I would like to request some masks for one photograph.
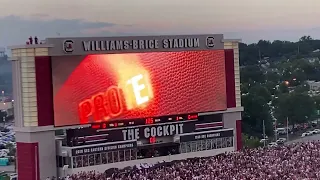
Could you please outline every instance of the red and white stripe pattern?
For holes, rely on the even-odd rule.
[[[214,122],[210,123],[205,123],[199,124],[195,124],[195,130],[200,130],[215,129],[222,129],[223,127],[223,122]]]

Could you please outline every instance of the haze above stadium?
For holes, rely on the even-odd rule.
[[[96,0],[92,1],[82,0],[59,0],[51,1],[29,0],[1,0],[0,9],[0,47],[24,43],[27,37],[36,35],[40,38],[62,36],[108,36],[131,35],[177,34],[222,33],[226,34],[226,38],[241,38],[246,42],[254,42],[260,39],[265,39],[272,40],[277,39],[294,41],[304,35],[310,35],[315,38],[320,38],[319,12],[320,0],[267,0],[223,0],[203,0],[199,1],[189,0],[177,0],[173,1],[165,0],[158,1],[142,0],[124,0],[120,1],[112,0]]]

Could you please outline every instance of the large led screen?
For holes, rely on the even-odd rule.
[[[208,51],[163,52],[128,54],[113,54],[97,55],[53,57],[52,62],[53,89],[54,95],[54,110],[55,126],[62,126],[84,124],[121,119],[130,119],[201,112],[217,111],[226,109],[225,55],[223,50]]]

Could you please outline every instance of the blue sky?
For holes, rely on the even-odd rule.
[[[289,40],[295,40],[304,35],[310,35],[316,38],[320,38],[320,0],[240,0],[200,0],[196,1],[192,0],[118,0],[57,0],[53,1],[45,0],[1,0],[0,9],[0,47],[12,45],[23,44],[30,35],[34,36],[37,35],[41,40],[47,37],[66,36],[108,36],[131,35],[176,34],[224,33],[227,38],[241,38],[245,42],[254,42],[260,39],[265,39],[272,40],[276,39]]]

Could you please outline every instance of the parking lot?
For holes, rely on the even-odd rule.
[[[13,123],[11,122],[7,122],[5,123],[0,123],[0,171],[9,172],[15,172],[15,164],[14,166],[16,148],[15,135],[15,134],[13,130]]]

